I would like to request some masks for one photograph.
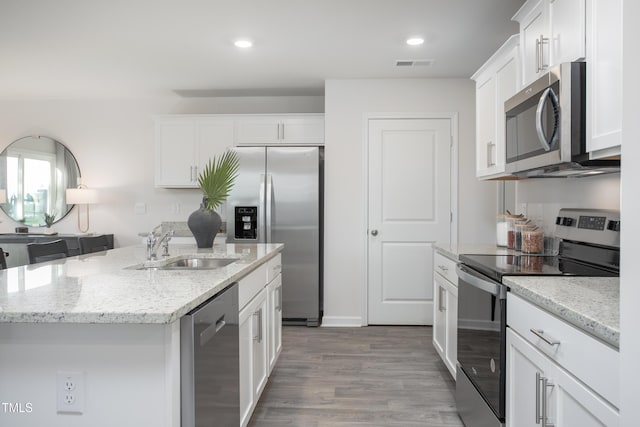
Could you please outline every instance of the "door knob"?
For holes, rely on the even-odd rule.
[[[374,229],[375,230],[371,230],[371,235],[373,236],[377,236],[378,234],[378,230]]]

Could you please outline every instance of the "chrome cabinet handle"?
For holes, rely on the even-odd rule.
[[[438,265],[438,268],[441,270],[446,272],[447,270],[448,272],[448,268],[442,265]]]
[[[540,39],[536,39],[536,73],[540,72],[541,68],[540,67]]]
[[[547,411],[548,402],[547,401],[547,388],[553,388],[554,384],[548,380],[549,379],[543,376],[541,379],[542,385],[541,389],[542,393],[542,399],[541,409],[542,413],[541,415],[542,427],[554,427],[554,424],[548,422]]]
[[[554,427],[554,424],[548,422],[547,411],[548,404],[547,397],[547,388],[553,388],[554,384],[546,377],[542,376],[539,372],[536,372],[536,401],[535,406],[536,416],[535,423],[540,424],[544,427]]]
[[[439,286],[438,293],[438,299],[439,297],[438,305],[438,309],[440,312],[444,312],[446,309],[445,305],[443,302],[444,297],[443,299],[445,289],[441,286]]]
[[[259,310],[253,313],[254,318],[258,319],[257,320],[257,335],[254,335],[253,339],[259,343],[261,343],[263,339],[263,335],[262,331],[263,327],[263,312],[261,307]]]
[[[548,68],[548,64],[545,64],[544,59],[544,45],[549,43],[549,38],[543,37],[545,36],[541,34],[540,39],[540,71],[542,71]]]
[[[487,167],[491,167],[495,165],[495,163],[493,160],[493,148],[495,145],[492,141],[488,141],[487,144]]]
[[[372,230],[371,231],[371,235],[373,236],[377,236],[378,234],[378,230],[376,229]]]
[[[276,308],[278,311],[282,311],[282,287],[281,285],[275,290],[278,292],[277,297],[277,303]]]
[[[544,330],[538,329],[533,329],[533,328],[529,330],[531,332],[539,338],[543,340],[543,341],[552,346],[559,345],[561,344],[561,342],[545,334]]]

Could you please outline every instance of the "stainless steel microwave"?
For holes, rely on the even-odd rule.
[[[582,62],[562,63],[552,68],[544,75],[505,102],[506,172],[521,177],[549,177],[586,176],[620,171],[620,160],[591,160],[586,149],[586,64]]]

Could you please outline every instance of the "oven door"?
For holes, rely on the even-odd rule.
[[[505,417],[506,309],[506,286],[492,280],[461,263],[457,268],[458,280],[458,370],[456,400],[459,414],[467,426],[503,425]]]

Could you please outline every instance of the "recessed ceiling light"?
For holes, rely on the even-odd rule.
[[[413,37],[408,39],[407,38],[406,42],[408,45],[415,46],[420,45],[424,43],[424,39],[419,37]]]
[[[240,40],[236,40],[234,43],[235,46],[241,48],[248,48],[252,46],[252,42],[250,40],[244,39],[238,39]]]

